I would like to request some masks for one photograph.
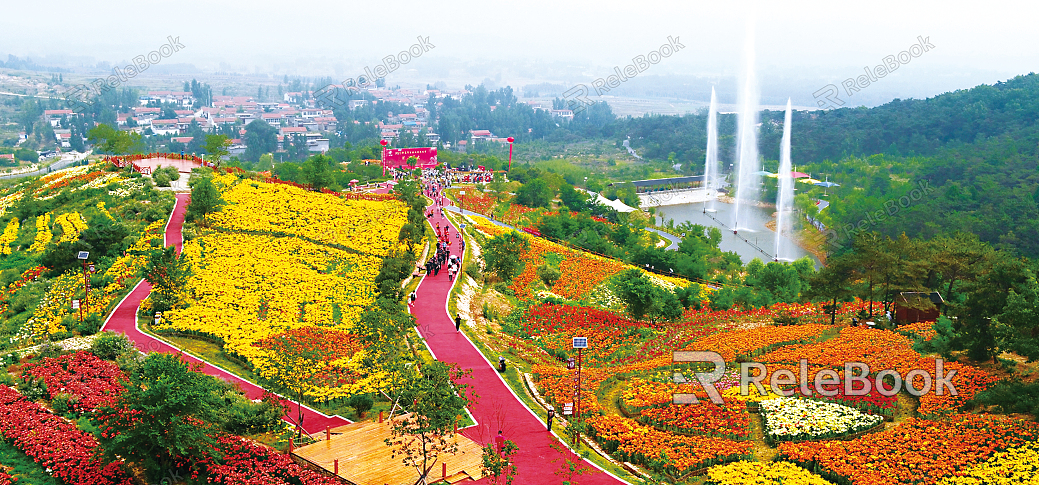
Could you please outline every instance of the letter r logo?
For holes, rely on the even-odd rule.
[[[594,104],[587,98],[588,92],[588,88],[583,84],[578,84],[563,93],[563,97],[567,100],[568,107],[576,114],[581,112],[588,106]]]
[[[817,101],[817,105],[821,108],[827,109],[841,106],[845,103],[837,97],[839,90],[834,84],[830,84],[813,93],[813,95]],[[821,95],[825,99],[819,99]]]
[[[695,372],[694,375],[713,403],[723,405],[724,401],[719,392],[714,385],[725,373],[725,361],[717,352],[703,351],[681,351],[673,353],[673,362],[705,362],[713,364],[714,368],[709,372]],[[673,394],[673,404],[694,404],[700,402],[695,394],[680,394]],[[673,377],[675,383],[686,383],[684,376],[680,373],[676,373]]]

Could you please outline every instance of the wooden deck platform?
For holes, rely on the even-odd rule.
[[[418,478],[416,470],[403,465],[401,457],[392,457],[392,448],[386,445],[385,440],[391,437],[389,421],[383,423],[371,422],[355,423],[332,429],[331,439],[304,446],[294,450],[294,455],[326,470],[331,474],[334,470],[334,460],[339,459],[338,476],[355,485],[412,485]],[[457,433],[455,438],[458,442],[458,454],[441,456],[427,478],[428,483],[443,482],[443,463],[447,464],[446,482],[451,484],[477,480],[482,477],[482,450],[481,445]]]

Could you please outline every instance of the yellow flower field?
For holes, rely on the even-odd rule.
[[[348,201],[326,194],[310,192],[290,186],[239,180],[231,175],[214,179],[228,204],[208,220],[216,230],[205,232],[182,247],[192,266],[186,305],[167,312],[159,329],[196,331],[222,338],[226,349],[248,359],[262,376],[271,372],[268,352],[255,343],[291,330],[315,328],[325,331],[350,332],[363,312],[375,302],[377,288],[373,285],[385,255],[400,248],[396,238],[406,221],[406,207],[398,201]],[[307,395],[318,398],[331,398],[352,394],[359,389],[338,386],[308,389]],[[376,374],[362,374],[356,382],[371,385]],[[356,360],[363,356],[363,350],[340,357]]]
[[[79,237],[80,232],[88,228],[81,215],[77,212],[71,212],[59,215],[55,219],[55,223],[61,227],[62,235],[58,242],[75,242]]]
[[[194,298],[189,307],[168,312],[165,316],[171,328],[199,331],[223,337],[230,349],[251,359],[261,356],[251,343],[289,329],[315,326],[346,331],[375,297],[374,279],[380,268],[380,259],[330,248],[295,238],[282,238],[257,235],[214,233],[193,240],[183,246],[195,272],[189,284]],[[336,322],[333,318],[334,306],[343,315]]]
[[[708,468],[707,475],[710,483],[722,485],[832,485],[832,483],[806,470],[788,462],[772,462],[768,463],[745,461],[740,461]]]
[[[31,252],[39,252],[44,250],[46,246],[51,240],[53,236],[50,230],[51,213],[47,213],[36,218],[36,233],[35,240],[28,250]]]
[[[11,244],[16,240],[20,226],[18,218],[14,217],[10,221],[0,236],[0,254],[8,255],[12,253]]]
[[[297,235],[317,242],[341,245],[369,254],[384,256],[397,247],[397,239],[400,228],[406,223],[407,209],[403,203],[394,200],[386,201],[347,200],[286,185],[237,180],[233,175],[217,177],[216,182],[224,187],[223,196],[227,204],[221,211],[211,216],[210,223],[226,229]]]
[[[938,483],[942,485],[980,485],[989,484],[996,485],[1039,484],[1039,444],[1033,441],[1010,449],[1004,452],[997,453],[990,458],[986,462],[975,465],[967,469],[963,476],[956,476],[947,478]]]

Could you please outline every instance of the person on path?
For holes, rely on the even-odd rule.
[[[495,438],[495,442],[497,450],[500,454],[502,451],[504,447],[505,439],[503,435],[501,429],[500,431],[499,429],[498,434]]]
[[[555,415],[555,413],[554,408],[550,407],[548,410],[547,421],[547,431],[551,433],[552,427],[552,422]]]
[[[460,315],[456,315],[455,320],[455,322],[456,332],[460,332],[460,327],[462,323],[462,319],[461,319]]]

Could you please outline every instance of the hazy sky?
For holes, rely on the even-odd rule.
[[[461,0],[372,2],[311,1],[307,2],[188,0],[173,2],[110,0],[97,1],[7,1],[0,9],[0,55],[14,54],[20,57],[83,56],[89,60],[120,63],[161,46],[169,35],[178,36],[185,48],[164,62],[193,64],[200,69],[343,77],[411,46],[419,34],[437,47],[409,66],[419,74],[436,66],[481,63],[493,66],[554,64],[571,67],[583,75],[598,77],[631,62],[631,57],[657,49],[669,36],[677,36],[685,48],[651,68],[652,75],[733,75],[739,71],[746,19],[756,18],[757,60],[759,69],[781,76],[833,82],[861,74],[862,67],[878,65],[883,57],[906,49],[923,35],[936,47],[883,81],[896,95],[898,83],[925,84],[948,90],[942,78],[978,78],[987,83],[1035,70],[1039,60],[1039,32],[1034,23],[1039,6],[1033,2],[899,1],[842,2],[838,1],[761,2],[572,1],[546,0],[507,2]],[[530,76],[505,69],[505,79]]]

